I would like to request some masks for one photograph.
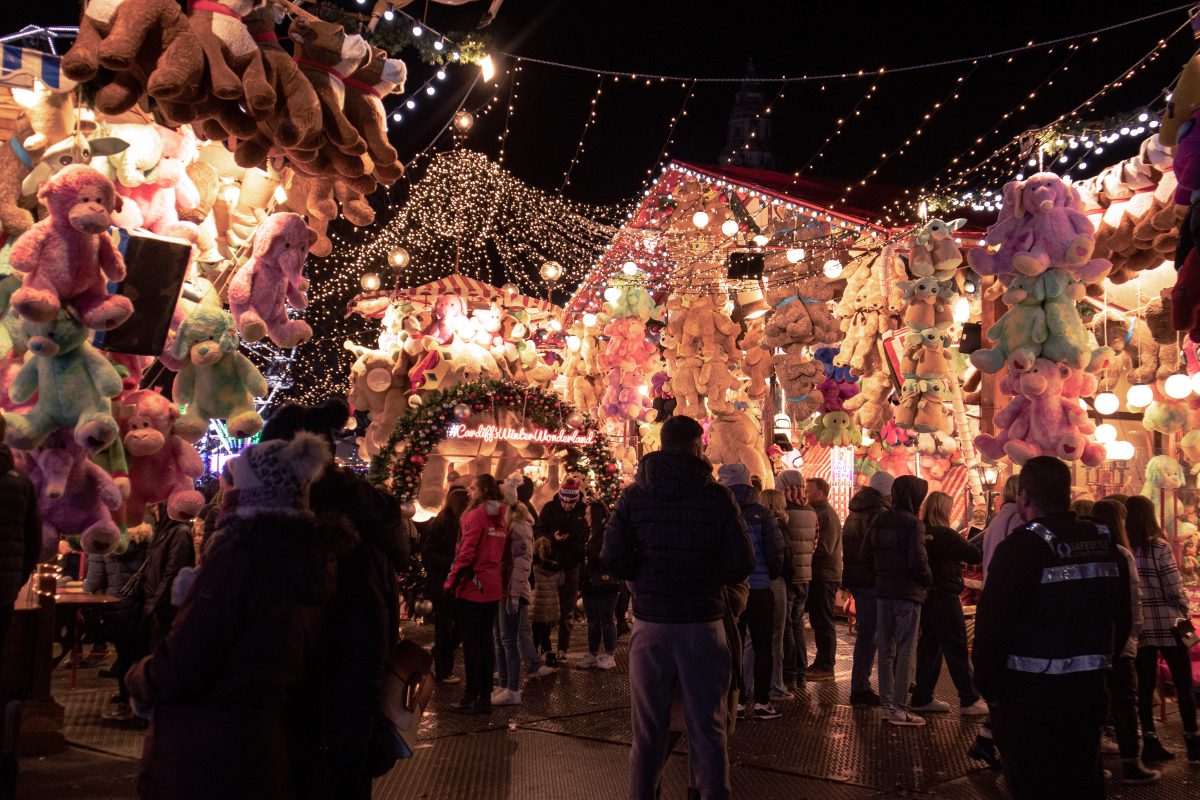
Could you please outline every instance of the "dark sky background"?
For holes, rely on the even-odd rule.
[[[1092,30],[1181,5],[1170,0],[1133,3],[1043,3],[1031,9],[980,3],[814,3],[797,0],[750,4],[658,1],[506,0],[496,21],[485,31],[495,51],[612,69],[693,76],[739,76],[751,57],[760,76],[824,73],[955,59]],[[664,143],[670,122],[687,92],[678,82],[623,81],[607,82],[566,196],[598,204],[633,198]],[[911,188],[925,183],[1043,81],[1068,55],[1064,45],[981,63],[961,86],[960,98],[935,116],[916,147],[888,162],[873,182]],[[578,142],[596,85],[596,75],[525,63],[509,129],[506,164],[518,177],[535,186],[556,191]],[[945,97],[970,64],[874,77],[878,90],[806,175],[842,180],[865,178],[882,154],[898,146],[916,127],[933,103]],[[1181,11],[1108,33],[1078,49],[1066,70],[982,144],[988,153],[1024,129],[1043,124],[1095,92],[1186,19]],[[792,85],[775,107],[772,148],[789,171],[807,162],[867,89],[866,79]],[[672,157],[703,163],[716,163],[737,84],[699,84],[676,134]],[[451,66],[437,97],[420,96],[418,110],[392,129],[392,138],[404,157],[421,150],[444,124],[474,76],[474,67]],[[1136,109],[1169,84],[1195,46],[1188,32],[1176,36],[1166,54],[1106,98],[1097,116]],[[4,3],[2,29],[14,30],[27,23],[74,24],[80,7],[74,0],[48,0],[37,3]],[[427,23],[442,32],[472,30],[488,4],[484,1],[456,7],[428,3]],[[476,127],[466,145],[495,155],[504,119],[501,107]],[[433,71],[409,51],[410,88],[417,89]],[[479,86],[468,101],[468,108],[483,102],[492,90]],[[426,12],[426,0],[416,0],[405,10],[419,17]],[[773,97],[779,84],[764,84],[767,97]],[[363,10],[352,0],[339,0],[345,8]],[[399,14],[390,25],[408,25]],[[500,56],[501,70],[512,62]]]

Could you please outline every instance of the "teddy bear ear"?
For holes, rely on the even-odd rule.
[[[319,237],[317,232],[311,228],[306,228],[307,234],[308,247],[311,248],[315,243]]]

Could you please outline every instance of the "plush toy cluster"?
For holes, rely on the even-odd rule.
[[[976,436],[975,445],[991,461],[1006,456],[1019,465],[1036,455],[1051,455],[1095,467],[1104,459],[1104,449],[1090,438],[1094,427],[1080,407],[1078,398],[1095,390],[1095,376],[1112,364],[1113,348],[1100,344],[1084,325],[1076,305],[1084,296],[1087,284],[1101,281],[1112,269],[1108,259],[1093,257],[1095,238],[1093,227],[1081,210],[1082,202],[1076,189],[1052,173],[1039,173],[1026,180],[1009,182],[1003,189],[1003,203],[997,223],[987,230],[988,247],[970,251],[969,264],[982,275],[995,275],[1006,288],[1003,298],[1009,309],[986,333],[995,345],[971,354],[971,362],[984,373],[1004,372],[1000,388],[1015,397],[993,417],[999,434]]]
[[[773,310],[767,317],[760,345],[771,352],[775,372],[783,387],[788,412],[794,419],[803,419],[821,410],[824,404],[824,394],[818,389],[825,379],[824,367],[810,356],[811,348],[837,343],[843,336],[838,322],[833,318],[829,304],[833,297],[833,289],[822,280],[814,277],[806,277],[768,288],[766,299]]]
[[[676,400],[675,412],[700,420],[712,415],[727,414],[734,411],[734,399],[739,383],[734,371],[742,361],[742,352],[737,343],[740,329],[724,310],[715,295],[704,294],[692,296],[671,295],[665,303],[666,323],[661,339],[670,378],[669,390]]]

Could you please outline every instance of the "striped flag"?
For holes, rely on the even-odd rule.
[[[0,84],[13,88],[33,89],[37,80],[53,91],[68,91],[74,88],[76,83],[62,75],[60,67],[61,57],[33,49],[23,48],[13,44],[4,44],[0,53]]]

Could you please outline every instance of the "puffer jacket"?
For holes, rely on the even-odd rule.
[[[924,527],[917,514],[928,489],[927,481],[911,476],[900,476],[893,483],[891,498],[892,510],[882,512],[874,521],[864,540],[861,557],[873,564],[877,599],[888,600],[904,600],[917,603],[924,602],[932,577],[925,545]]]
[[[36,566],[42,547],[41,521],[36,491],[28,477],[16,468],[11,450],[7,445],[0,444],[0,506],[3,510],[0,520],[0,606],[7,606],[13,603]]]
[[[616,576],[632,582],[634,617],[650,622],[671,623],[713,622],[723,619],[725,612],[725,586],[745,580],[755,565],[754,550],[738,507],[728,489],[714,481],[711,462],[683,451],[659,451],[647,455],[640,460],[634,483],[622,492],[607,526],[601,558]]]
[[[141,616],[150,622],[152,634],[155,638],[166,633],[176,615],[176,609],[171,601],[173,581],[182,569],[195,566],[195,550],[190,523],[170,520],[164,512],[154,527],[154,533],[147,547],[141,589]],[[209,547],[215,546],[216,537]],[[160,511],[166,508],[160,505]]]
[[[533,527],[530,519],[517,522],[510,521],[508,528],[510,540],[509,555],[503,566],[503,581],[506,599],[515,597],[528,603],[533,601],[533,591],[530,581],[533,559]]]
[[[1008,537],[1011,533],[1024,524],[1015,503],[1004,503],[984,531],[982,553],[983,579],[986,584],[988,567],[998,545]]]
[[[139,796],[151,800],[207,800],[215,797],[266,800],[297,797],[300,787],[310,787],[321,765],[319,704],[313,701],[321,611],[335,591],[337,551],[353,539],[353,532],[321,523],[312,517],[265,515],[227,518],[196,575],[195,583],[168,637],[127,674],[129,689],[134,702],[153,709],[138,782]]]
[[[818,536],[812,564],[813,581],[840,584],[842,579],[842,559],[843,549],[842,524],[835,509],[826,501],[810,504],[818,517]]]
[[[983,558],[980,549],[966,540],[955,531],[949,527],[925,525],[925,545],[932,577],[931,590],[956,594],[961,594],[964,588],[961,568],[963,564],[979,564]]]
[[[532,605],[530,611],[530,622],[551,624],[560,621],[559,589],[565,582],[565,574],[553,559],[535,559],[533,569],[534,581]]]
[[[816,545],[818,522],[816,513],[811,507],[788,503],[786,511],[787,523],[783,531],[789,545],[794,571],[792,582],[797,585],[810,582],[813,574],[812,567],[813,555]]]
[[[508,544],[505,523],[505,508],[496,501],[488,501],[465,512],[461,520],[461,536],[453,563],[445,585],[446,590],[454,589],[455,598],[480,603],[498,601],[504,594],[501,572],[501,567]]]
[[[120,597],[120,592],[143,563],[146,555],[149,526],[138,526],[129,530],[129,545],[121,554],[88,555],[86,574],[83,583],[83,591],[89,593],[101,593]],[[136,632],[140,615],[138,597],[122,597],[118,603],[104,607],[101,612],[106,636],[115,644],[133,636]]]
[[[890,508],[889,500],[875,489],[868,486],[859,490],[849,501],[849,511],[843,527],[843,570],[842,585],[848,589],[873,589],[875,585],[875,576],[872,562],[862,559],[862,546],[868,529],[875,518],[882,512]]]
[[[749,576],[749,588],[754,589],[769,588],[771,581],[781,575],[790,553],[776,518],[767,508],[760,503],[758,490],[749,485],[736,485],[729,488],[739,506],[755,551],[755,565]]]
[[[562,506],[560,496],[556,494],[542,509],[536,517],[534,529],[536,538],[546,538],[550,541],[554,556],[565,571],[582,564],[589,530],[586,520],[586,503],[581,499],[568,511]],[[566,534],[566,538],[560,541],[554,537],[556,533]]]

